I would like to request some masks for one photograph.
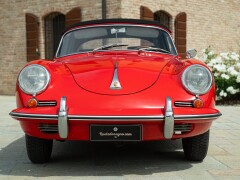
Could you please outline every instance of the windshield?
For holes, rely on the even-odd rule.
[[[76,29],[65,34],[62,40],[57,53],[55,57],[59,57],[74,54],[82,53],[92,51],[107,51],[115,49],[130,50],[136,50],[143,49],[149,51],[153,51],[153,48],[155,48],[154,52],[156,52],[156,49],[161,49],[164,51],[158,51],[159,53],[163,53],[168,54],[177,55],[175,47],[169,34],[164,30],[152,27],[147,27],[132,25],[108,25],[104,26],[99,26]]]

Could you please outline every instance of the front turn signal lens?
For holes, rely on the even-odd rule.
[[[196,108],[202,108],[203,106],[203,101],[201,99],[197,99],[193,101],[193,106]]]
[[[28,101],[27,105],[30,109],[31,108],[37,107],[38,101],[34,98],[32,98]]]

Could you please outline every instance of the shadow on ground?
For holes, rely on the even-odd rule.
[[[177,171],[187,169],[193,166],[185,160],[180,140],[169,141],[134,143],[129,143],[125,145],[110,143],[104,143],[82,142],[74,141],[58,142],[54,142],[54,147],[51,162],[44,164],[33,164],[28,160],[25,148],[25,141],[23,136],[0,150],[0,174],[4,175],[21,176],[46,177],[53,176],[118,176],[134,174],[141,175],[147,175],[155,173]]]

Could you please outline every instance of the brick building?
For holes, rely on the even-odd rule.
[[[216,51],[240,51],[240,0],[204,0],[200,1],[194,0],[7,0],[9,1],[0,0],[0,43],[1,41],[0,52],[1,56],[0,61],[0,94],[12,95],[15,91],[15,84],[17,75],[23,66],[29,61],[40,58],[52,58],[57,47],[61,32],[65,27],[75,22],[95,19],[110,18],[130,18],[154,20],[159,21],[170,28],[180,53],[184,53],[185,49],[195,48],[199,51],[211,45],[213,46]]]

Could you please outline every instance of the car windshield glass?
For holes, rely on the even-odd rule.
[[[69,32],[65,34],[62,40],[57,53],[55,57],[59,57],[74,54],[87,52],[95,50],[102,51],[107,51],[119,49],[126,50],[138,50],[144,48],[144,51],[154,51],[154,52],[170,54],[177,55],[174,45],[170,36],[166,31],[158,28],[129,25],[106,25],[104,26],[98,26],[83,28],[76,29]],[[102,47],[111,45],[113,44],[125,44],[128,46],[111,46],[107,48],[102,48]],[[156,49],[163,49],[160,51],[156,51]]]

